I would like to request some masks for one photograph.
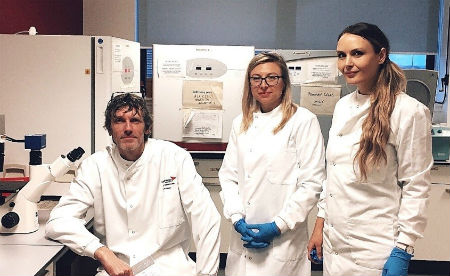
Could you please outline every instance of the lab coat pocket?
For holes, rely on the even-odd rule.
[[[394,244],[394,222],[388,219],[366,220],[356,220],[350,219],[348,222],[347,238],[350,251],[354,263],[363,267],[381,270],[383,267],[391,251]]]
[[[308,237],[306,229],[306,225],[305,223],[294,231],[288,231],[273,240],[273,252],[274,258],[278,260],[283,262],[294,261],[298,260],[304,257],[306,253],[307,249],[307,245]]]
[[[181,202],[181,198],[179,192],[178,185],[177,183],[173,183],[170,188],[164,188],[161,192],[159,199],[159,228],[168,228],[176,226],[182,224],[185,220],[185,216],[183,208]]]
[[[276,154],[270,163],[268,171],[268,177],[271,184],[286,185],[295,185],[297,181],[297,170],[298,166],[296,158],[296,149],[290,149],[288,150],[282,151]]]

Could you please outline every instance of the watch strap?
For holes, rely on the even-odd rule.
[[[396,247],[402,250],[403,250],[409,254],[412,255],[414,254],[414,247],[412,246],[400,243],[397,243]]]

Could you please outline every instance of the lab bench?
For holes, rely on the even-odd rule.
[[[0,234],[0,259],[1,261],[0,276],[21,276],[26,275],[49,276],[56,275],[58,262],[68,254],[72,253],[67,247],[58,242],[51,240],[45,239],[45,225],[49,216],[50,210],[44,209],[38,211],[39,223],[39,228],[36,232],[25,234]],[[88,212],[86,219],[88,228],[92,227],[92,212]]]

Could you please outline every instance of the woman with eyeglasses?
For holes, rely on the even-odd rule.
[[[225,275],[310,275],[311,271],[306,249],[308,238],[306,221],[309,212],[318,200],[325,173],[323,139],[318,121],[314,114],[292,102],[289,74],[286,64],[282,57],[273,53],[262,53],[255,56],[250,62],[246,73],[242,103],[242,113],[233,122],[228,145],[219,174],[220,183],[222,188],[221,196],[224,204],[224,216],[232,222],[234,227],[231,231],[230,244],[225,271]]]
[[[319,257],[323,254],[323,263],[324,275],[337,275],[394,276],[407,275],[415,241],[422,236],[426,223],[425,209],[427,204],[430,181],[430,169],[433,164],[431,148],[431,117],[428,108],[405,93],[406,81],[403,71],[389,59],[390,48],[388,39],[376,25],[365,23],[359,23],[346,27],[339,36],[337,44],[337,63],[347,82],[357,86],[357,90],[339,100],[335,107],[326,154],[327,164],[327,177],[325,191],[319,203],[319,212],[314,230],[307,250],[317,249]]]

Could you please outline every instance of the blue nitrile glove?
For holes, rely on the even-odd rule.
[[[257,242],[252,240],[252,241],[249,242],[244,244],[243,246],[247,248],[257,248],[255,249],[261,248],[265,248],[271,243],[265,242]]]
[[[382,276],[407,276],[408,272],[409,262],[412,256],[405,251],[396,247],[394,247],[392,251],[383,268]]]
[[[247,228],[247,224],[248,225],[242,217],[241,219],[237,221],[234,225],[235,230],[242,235],[241,240],[248,242],[252,241],[254,239],[249,235],[251,231],[251,230]]]
[[[319,258],[317,254],[317,252],[315,248],[313,248],[310,253],[310,256],[313,261],[313,263],[320,264],[324,263],[323,262],[323,256],[322,259]]]
[[[274,221],[270,223],[256,224],[247,224],[247,228],[252,230],[249,234],[255,241],[259,242],[263,241],[264,242],[270,243],[273,239],[275,237],[281,235],[280,231]],[[253,230],[258,230],[256,231]]]

